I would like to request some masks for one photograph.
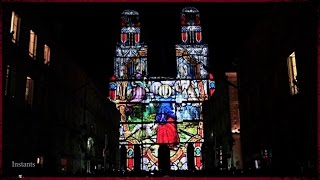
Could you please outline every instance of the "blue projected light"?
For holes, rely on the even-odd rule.
[[[133,150],[131,149],[128,150],[128,155],[129,157],[133,156]]]
[[[200,156],[201,152],[201,149],[200,148],[196,148],[195,151],[196,156]]]
[[[110,83],[110,84],[109,88],[113,90],[117,89],[116,88],[116,84],[114,83]]]
[[[211,90],[212,89],[215,89],[215,83],[214,82],[210,82],[209,86]]]

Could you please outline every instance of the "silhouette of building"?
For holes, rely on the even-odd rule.
[[[286,175],[294,173],[305,173],[307,168],[315,174],[316,156],[316,97],[316,69],[317,57],[316,8],[314,8],[312,3],[300,3],[287,5],[275,3],[270,6],[270,8],[256,26],[250,37],[243,46],[238,56],[239,95],[241,124],[241,138],[243,154],[244,169],[255,169],[258,161],[262,169],[272,169],[272,174],[282,174]],[[293,81],[297,81],[300,87],[297,87]]]
[[[205,165],[207,170],[221,170],[242,169],[242,158],[240,134],[240,117],[238,96],[237,81],[237,72],[227,72],[222,78],[216,81],[215,93],[204,105],[204,117],[205,137],[205,151],[206,156],[204,159]]]

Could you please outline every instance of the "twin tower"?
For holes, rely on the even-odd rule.
[[[187,79],[200,78],[207,78],[208,74],[205,68],[207,65],[208,46],[202,43],[202,34],[200,22],[200,13],[196,8],[190,7],[182,9],[181,16],[181,44],[176,45],[177,76],[177,78]],[[139,13],[133,10],[124,10],[121,15],[121,30],[120,41],[116,48],[116,56],[114,64],[115,74],[116,79],[140,79],[148,75],[147,56],[148,49],[147,45],[140,41],[140,28]]]

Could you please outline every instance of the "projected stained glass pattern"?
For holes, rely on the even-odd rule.
[[[180,44],[182,45],[176,45],[177,68],[177,77],[183,79],[206,79],[208,75],[206,70],[208,49],[206,45],[198,45],[194,46],[186,45]]]
[[[140,42],[140,28],[139,13],[133,10],[124,10],[121,15],[121,24],[120,43],[117,44],[116,51],[115,61],[114,65],[115,73],[117,79],[140,79],[147,74],[147,46]]]
[[[116,105],[121,114],[119,131],[120,143],[126,146],[127,150],[127,170],[134,170],[134,145],[139,145],[141,148],[141,166],[143,170],[159,170],[158,157],[159,144],[167,144],[170,150],[170,164],[171,170],[188,170],[187,152],[186,148],[189,143],[193,144],[194,148],[193,156],[195,169],[202,169],[201,156],[201,146],[203,142],[203,129],[202,102],[208,99],[214,93],[215,85],[213,74],[208,74],[208,49],[207,45],[202,44],[202,38],[200,22],[200,16],[198,10],[194,8],[183,8],[181,15],[181,31],[182,43],[176,46],[177,75],[175,78],[171,77],[148,77],[147,66],[147,45],[140,42],[140,25],[138,12],[131,10],[127,10],[122,13],[121,20],[121,29],[120,42],[117,44],[114,67],[114,75],[111,79],[109,86],[109,97]]]
[[[121,44],[116,48],[115,67],[115,72],[117,79],[140,79],[147,74],[147,46],[145,45],[139,45],[126,47]]]

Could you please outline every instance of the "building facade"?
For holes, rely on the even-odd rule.
[[[176,53],[177,71],[176,77],[148,77],[148,71],[147,60],[148,46],[140,41],[140,25],[138,12],[131,10],[124,11],[121,15],[121,42],[117,43],[114,65],[114,76],[110,79],[109,98],[115,103],[121,114],[120,129],[121,165],[121,169],[130,171],[135,170],[143,170],[147,171],[158,170],[185,170],[192,169],[201,170],[203,167],[202,158],[203,128],[202,102],[206,100],[214,93],[215,87],[213,76],[206,71],[208,59],[208,49],[207,45],[202,43],[202,39],[199,10],[189,7],[183,9],[181,13],[181,43],[175,46]],[[163,166],[162,162],[166,162],[168,166]],[[168,152],[164,156],[163,152]]]
[[[235,72],[227,72],[226,75],[228,82],[232,83],[235,86],[228,86],[228,91],[230,111],[231,129],[232,136],[233,140],[232,149],[231,159],[232,163],[231,167],[234,168],[239,169],[243,169],[242,152],[241,142],[240,123],[240,111],[239,106],[238,91],[237,86],[238,88],[238,82],[237,73]]]
[[[208,171],[212,170],[219,171],[231,170],[233,169],[242,170],[243,168],[240,133],[240,112],[239,108],[237,74],[236,72],[226,72],[221,79],[216,80],[216,87],[214,95],[203,105],[204,111],[205,140],[205,156],[204,160],[205,166]]]
[[[242,47],[241,53],[238,57],[239,61],[238,72],[239,82],[239,93],[241,124],[241,138],[243,154],[243,164],[245,169],[271,169],[273,174],[282,175],[300,174],[308,171],[314,175],[316,174],[316,160],[317,154],[316,149],[316,125],[317,121],[316,96],[317,49],[317,12],[312,3],[303,3],[287,6],[277,4],[273,4],[270,9],[257,25],[251,36]]]
[[[98,90],[83,70],[74,62],[75,58],[69,54],[61,42],[62,29],[52,24],[42,22],[46,17],[41,18],[29,13],[22,7],[5,5],[3,9],[3,74],[3,118],[3,174],[10,176],[19,174],[28,175],[48,175],[65,174],[88,173],[116,168],[119,161],[116,156],[109,153],[118,149],[118,133],[117,129],[119,122],[116,109],[110,101],[103,95]],[[35,168],[15,168],[11,164],[21,162],[33,164]]]

